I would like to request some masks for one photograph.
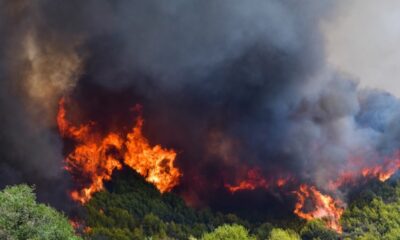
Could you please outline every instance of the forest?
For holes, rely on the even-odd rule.
[[[0,239],[27,239],[91,239],[96,240],[109,239],[122,240],[135,239],[170,240],[174,239],[203,240],[247,240],[320,240],[353,239],[365,240],[370,239],[397,239],[400,234],[400,182],[392,180],[387,182],[372,180],[354,189],[349,195],[349,204],[340,221],[343,232],[338,233],[325,227],[324,219],[309,221],[302,220],[290,215],[285,221],[276,221],[270,218],[263,221],[255,221],[251,219],[239,217],[233,213],[223,213],[214,211],[208,208],[200,209],[191,208],[178,196],[173,193],[162,194],[152,185],[143,180],[137,173],[124,171],[116,176],[113,181],[107,184],[106,190],[96,193],[92,199],[79,210],[79,215],[72,217],[64,214],[42,203],[37,203],[33,187],[25,185],[8,186],[0,192]]]

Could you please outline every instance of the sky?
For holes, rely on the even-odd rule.
[[[400,1],[385,0],[381,1],[375,0],[353,0],[351,1],[343,1],[334,17],[322,24],[326,45],[326,49],[328,62],[339,70],[349,74],[360,82],[361,87],[370,87],[383,89],[390,92],[400,98],[400,83],[399,79],[400,73],[400,53],[399,49],[400,37]]]

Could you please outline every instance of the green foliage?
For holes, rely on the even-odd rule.
[[[300,238],[298,234],[292,230],[286,230],[279,228],[274,228],[270,233],[268,240],[300,240]]]
[[[76,240],[81,238],[74,235],[74,231],[65,216],[48,206],[36,203],[36,197],[33,191],[33,189],[26,185],[17,185],[19,186],[7,187],[2,191],[0,193],[0,239],[21,240],[25,240],[29,239],[34,240]]]
[[[324,223],[320,220],[314,220],[307,223],[300,232],[301,238],[304,240],[335,240],[339,239],[339,235],[334,231],[327,228]]]
[[[341,221],[343,231],[341,235],[327,228],[321,220],[306,222],[290,218],[267,223],[250,223],[232,214],[213,213],[210,209],[195,210],[187,206],[181,198],[173,194],[161,194],[151,184],[147,183],[140,178],[129,177],[117,178],[109,190],[97,193],[85,207],[86,212],[84,221],[89,230],[86,234],[86,239],[101,240],[149,240],[195,239],[210,240],[236,239],[244,240],[248,239],[255,240],[298,240],[300,235],[302,240],[329,240],[346,239],[368,240],[377,239],[390,240],[399,239],[400,233],[400,182],[383,183],[376,181],[368,182],[350,194],[350,203],[343,215]],[[36,197],[32,189],[27,184],[11,187],[6,187],[0,194],[0,239],[15,240],[35,240],[58,239],[75,240],[82,239],[75,235],[73,229],[65,216],[48,206],[36,203]]]
[[[375,181],[362,186],[364,190],[350,194],[351,201],[342,218],[342,222],[344,233],[340,235],[326,227],[321,220],[307,222],[294,218],[282,219],[267,223],[250,223],[232,214],[213,213],[210,209],[196,210],[187,206],[181,198],[172,193],[160,194],[154,186],[146,182],[140,177],[130,174],[129,177],[113,177],[112,187],[107,187],[108,191],[98,192],[85,207],[87,212],[85,222],[91,230],[86,236],[92,239],[185,239],[189,239],[190,235],[194,239],[222,236],[229,231],[223,231],[228,226],[236,226],[241,225],[242,230],[248,235],[247,231],[251,233],[251,239],[265,240],[270,239],[299,239],[299,234],[303,240],[335,240],[340,238],[347,239],[397,239],[400,234],[400,217],[399,213],[400,207],[400,184],[385,184]]]
[[[166,232],[165,234],[166,228],[166,226],[164,222],[155,215],[151,213],[146,215],[145,215],[144,219],[143,217],[142,228],[146,236],[156,236],[160,238],[165,238],[166,236]]]
[[[229,225],[225,224],[217,228],[212,232],[204,234],[202,238],[202,240],[255,240],[255,237],[249,235],[248,230],[246,229],[242,226],[234,224],[235,225]]]
[[[209,209],[195,209],[188,207],[180,197],[171,193],[160,194],[158,190],[151,184],[144,181],[142,177],[133,172],[117,172],[121,175],[114,175],[112,182],[106,185],[106,191],[96,193],[90,201],[85,206],[86,212],[84,222],[92,230],[86,233],[86,237],[99,240],[110,239],[182,239],[187,240],[190,236],[193,239],[200,239],[224,224],[224,229],[228,226],[240,226],[241,233],[252,234],[249,238],[263,240],[267,239],[270,235],[271,230],[275,227],[283,227],[286,229],[299,229],[304,225],[304,221],[300,221],[295,219],[274,221],[274,224],[266,223],[250,223],[233,214],[214,213]],[[294,233],[288,230],[289,233]]]
[[[266,239],[270,236],[270,233],[274,227],[272,224],[268,223],[264,223],[259,226],[254,230],[254,234],[256,235],[257,239],[261,240],[265,240]]]
[[[147,237],[154,239],[188,239],[190,235],[198,239],[205,233],[210,231],[226,223],[231,224],[239,224],[247,227],[249,224],[233,214],[212,213],[209,209],[198,210],[188,207],[185,203],[179,196],[170,193],[160,194],[158,190],[152,185],[146,182],[140,177],[130,172],[128,177],[122,176],[118,176],[113,177],[112,187],[107,191],[96,193],[89,203],[85,205],[86,213],[85,223],[92,230],[87,233],[87,237],[94,239],[144,239]]]
[[[395,239],[399,239],[400,233],[400,185],[397,183],[393,185],[380,183],[379,187],[371,187],[367,190],[360,193],[359,197],[353,201],[353,202],[345,212],[342,218],[342,223],[345,234],[346,237],[350,239],[384,239],[388,240]]]

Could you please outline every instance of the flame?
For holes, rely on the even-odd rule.
[[[315,219],[322,219],[326,224],[330,228],[340,233],[342,232],[342,229],[339,220],[342,214],[343,214],[344,208],[338,206],[343,204],[338,200],[333,199],[331,196],[323,194],[319,191],[313,186],[302,184],[298,191],[294,191],[297,197],[297,201],[295,205],[294,213],[300,217],[309,221]],[[305,212],[304,210],[307,200],[311,202],[314,206],[313,210]]]
[[[361,173],[363,177],[373,177],[377,178],[381,181],[383,182],[387,180],[400,169],[400,159],[396,158],[394,159],[386,159],[382,165],[377,165],[373,167],[367,168],[362,169]]]
[[[317,218],[324,218],[325,221],[328,227],[337,231],[337,232],[341,232],[341,227],[339,224],[339,220],[344,210],[345,209],[336,207],[341,205],[340,200],[334,200],[331,196],[322,194],[314,187],[306,185],[301,185],[299,191],[295,191],[299,201],[296,203],[294,212],[300,217],[309,220]],[[357,168],[352,170],[348,170],[340,173],[336,180],[329,181],[327,186],[331,191],[335,191],[342,186],[355,185],[361,180],[375,178],[383,182],[387,181],[391,177],[400,169],[400,164],[399,153],[395,153],[394,156],[386,158],[381,164],[370,167]],[[306,199],[312,199],[315,205],[315,210],[307,213],[302,211]],[[355,164],[363,163],[363,158],[356,158]],[[351,164],[354,161],[350,161]]]
[[[400,168],[400,164],[399,153],[395,153],[393,157],[387,157],[380,165],[376,165],[371,167],[361,167],[354,169],[351,171],[345,171],[339,174],[336,180],[332,180],[328,182],[328,189],[332,190],[332,191],[336,190],[342,186],[346,186],[353,185],[357,184],[360,180],[364,179],[368,179],[375,178],[382,182],[386,181],[396,173]]]
[[[344,204],[339,199],[335,199],[331,196],[320,192],[316,187],[305,184],[301,184],[298,190],[294,191],[297,197],[297,201],[295,205],[294,213],[298,216],[306,220],[321,219],[326,223],[326,226],[340,233],[343,232],[339,221],[344,211]],[[400,169],[400,151],[392,156],[384,159],[381,164],[370,167],[362,167],[367,164],[366,159],[356,157],[348,162],[347,170],[340,172],[335,179],[328,181],[326,188],[333,192],[344,186],[354,185],[366,179],[376,178],[383,182],[387,180]],[[253,190],[259,188],[269,189],[273,187],[283,187],[289,182],[294,183],[297,181],[291,177],[278,178],[276,177],[264,177],[259,168],[253,168],[248,170],[245,178],[237,182],[237,184],[225,184],[225,187],[232,193],[244,190]],[[311,204],[313,206],[311,212],[309,209]]]
[[[267,189],[276,186],[280,188],[286,185],[291,179],[290,177],[282,177],[274,179],[268,180],[262,176],[261,171],[259,168],[253,168],[247,171],[247,173],[246,178],[238,183],[234,185],[229,184],[225,184],[225,188],[226,188],[232,193],[234,193],[238,191],[247,190],[253,190],[257,188],[262,188]]]
[[[355,185],[357,182],[358,178],[360,174],[358,172],[354,172],[346,171],[339,174],[339,176],[335,179],[337,180],[332,180],[328,181],[328,183],[327,188],[332,191],[336,191],[339,188],[343,186]]]
[[[116,169],[120,170],[122,166],[118,159],[107,152],[114,148],[120,150],[122,146],[122,140],[115,134],[111,133],[104,139],[99,142],[93,142],[89,140],[77,146],[74,151],[67,156],[67,165],[66,169],[70,171],[77,169],[85,174],[85,176],[89,176],[91,184],[79,191],[77,190],[71,192],[72,199],[79,201],[83,203],[87,202],[94,193],[103,189],[103,182],[106,180],[110,180],[113,170]]]
[[[64,137],[72,139],[76,144],[74,149],[65,159],[67,171],[71,172],[77,181],[81,188],[71,192],[71,198],[84,204],[89,200],[94,193],[104,189],[104,181],[110,180],[112,173],[115,169],[119,170],[123,167],[123,163],[135,170],[144,177],[149,182],[155,185],[162,193],[170,190],[178,184],[181,173],[174,165],[176,154],[174,150],[165,149],[158,145],[151,147],[148,141],[142,134],[143,119],[139,117],[133,129],[124,137],[117,133],[111,132],[103,136],[93,132],[92,127],[95,123],[78,126],[73,126],[66,118],[65,100],[63,97],[59,103],[59,111],[57,117],[57,121],[60,133]]]
[[[253,190],[257,188],[268,188],[269,184],[266,179],[263,178],[259,169],[255,168],[251,169],[247,172],[247,174],[246,179],[242,180],[238,184],[234,185],[229,184],[225,184],[225,187],[232,193],[242,190]]]
[[[173,187],[177,185],[180,174],[181,175],[178,169],[174,167],[174,161],[176,157],[176,152],[172,150],[163,149],[159,144],[151,148],[147,140],[143,135],[141,131],[143,123],[143,119],[139,118],[136,125],[131,132],[127,134],[127,139],[125,143],[127,150],[125,154],[125,164],[136,170],[140,174],[145,177],[147,181],[153,183],[162,192],[170,191]]]
[[[81,223],[74,219],[69,219],[69,223],[74,229],[78,229],[80,227]]]
[[[78,234],[83,232],[86,233],[90,233],[92,230],[92,228],[87,226],[86,225],[82,220],[80,220],[72,218],[73,219],[69,219],[69,224],[72,226],[76,233],[78,233]]]

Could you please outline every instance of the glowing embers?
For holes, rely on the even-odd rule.
[[[93,130],[96,123],[92,122],[86,125],[74,126],[66,118],[65,99],[61,99],[57,119],[60,134],[74,142],[74,148],[68,155],[65,160],[66,164],[66,170],[72,174],[79,188],[71,192],[71,198],[83,204],[87,202],[95,192],[100,191],[104,186],[104,181],[110,180],[113,170],[122,168],[124,164],[135,170],[145,178],[149,182],[155,185],[160,192],[164,192],[169,191],[178,184],[181,173],[174,165],[176,153],[173,149],[166,149],[158,145],[151,147],[147,139],[142,134],[143,119],[139,116],[136,121],[136,124],[131,131],[125,134],[114,132],[110,132],[106,134],[100,134]]]
[[[383,182],[387,180],[400,169],[400,160],[398,157],[398,153],[396,153],[394,157],[385,159],[385,160],[382,165],[375,165],[377,166],[362,169],[361,173],[363,177],[373,177],[377,178],[381,181]]]
[[[251,191],[257,189],[264,189],[269,191],[273,191],[277,190],[281,192],[294,194],[297,200],[294,207],[294,213],[301,218],[308,220],[318,219],[322,219],[328,227],[338,232],[342,231],[339,221],[344,211],[345,204],[340,200],[334,198],[326,193],[322,193],[314,186],[306,184],[299,184],[302,182],[293,177],[280,177],[279,171],[277,176],[267,176],[263,175],[261,169],[257,168],[252,168],[240,179],[233,184],[225,184],[225,188],[233,194],[239,191]],[[388,157],[375,156],[373,159],[381,159],[381,161],[370,161],[366,158],[358,157],[352,158],[347,162],[346,167],[339,172],[336,177],[327,181],[323,189],[333,193],[337,193],[344,189],[348,188],[372,179],[377,179],[383,182],[387,180],[397,172],[400,168],[400,156],[398,152],[393,155]]]
[[[334,191],[344,186],[353,186],[363,181],[371,179],[377,179],[382,182],[386,181],[391,177],[400,169],[400,165],[399,152],[397,152],[390,157],[386,157],[378,164],[376,163],[371,166],[364,166],[368,163],[364,163],[362,159],[355,162],[362,162],[362,166],[358,166],[354,167],[354,163],[352,166],[352,161],[349,161],[349,165],[345,171],[341,172],[335,180],[330,180],[328,183],[328,189]],[[381,157],[375,157],[378,159]]]
[[[322,219],[326,224],[330,228],[338,232],[342,231],[339,221],[344,211],[343,205],[341,201],[335,199],[328,195],[322,193],[315,188],[317,187],[301,184],[299,188],[295,193],[297,197],[297,201],[295,205],[294,213],[300,217],[309,221],[315,219]]]
[[[240,190],[253,190],[257,188],[268,188],[269,184],[266,179],[264,179],[260,172],[260,170],[255,168],[256,169],[250,169],[247,173],[247,174],[246,178],[242,180],[238,183],[234,185],[229,184],[225,184],[225,186],[229,191],[233,193]]]
[[[325,222],[328,227],[338,232],[341,232],[341,227],[339,223],[339,220],[344,210],[342,202],[326,194],[323,194],[314,187],[302,183],[296,191],[292,191],[295,195],[297,200],[295,206],[294,213],[301,218],[308,220],[321,219]],[[248,170],[246,178],[240,181],[236,185],[225,184],[225,187],[232,193],[245,190],[254,190],[258,188],[269,190],[279,188],[284,191],[288,191],[287,187],[291,188],[297,185],[295,179],[289,177],[281,178],[268,178],[268,180],[262,175],[260,169],[255,168]]]
[[[225,188],[229,190],[232,193],[243,190],[253,190],[257,188],[261,188],[266,189],[274,187],[282,187],[287,184],[287,182],[293,180],[289,177],[282,177],[268,180],[261,175],[261,170],[257,168],[253,168],[249,170],[248,170],[245,178],[241,180],[236,184],[225,184]]]

